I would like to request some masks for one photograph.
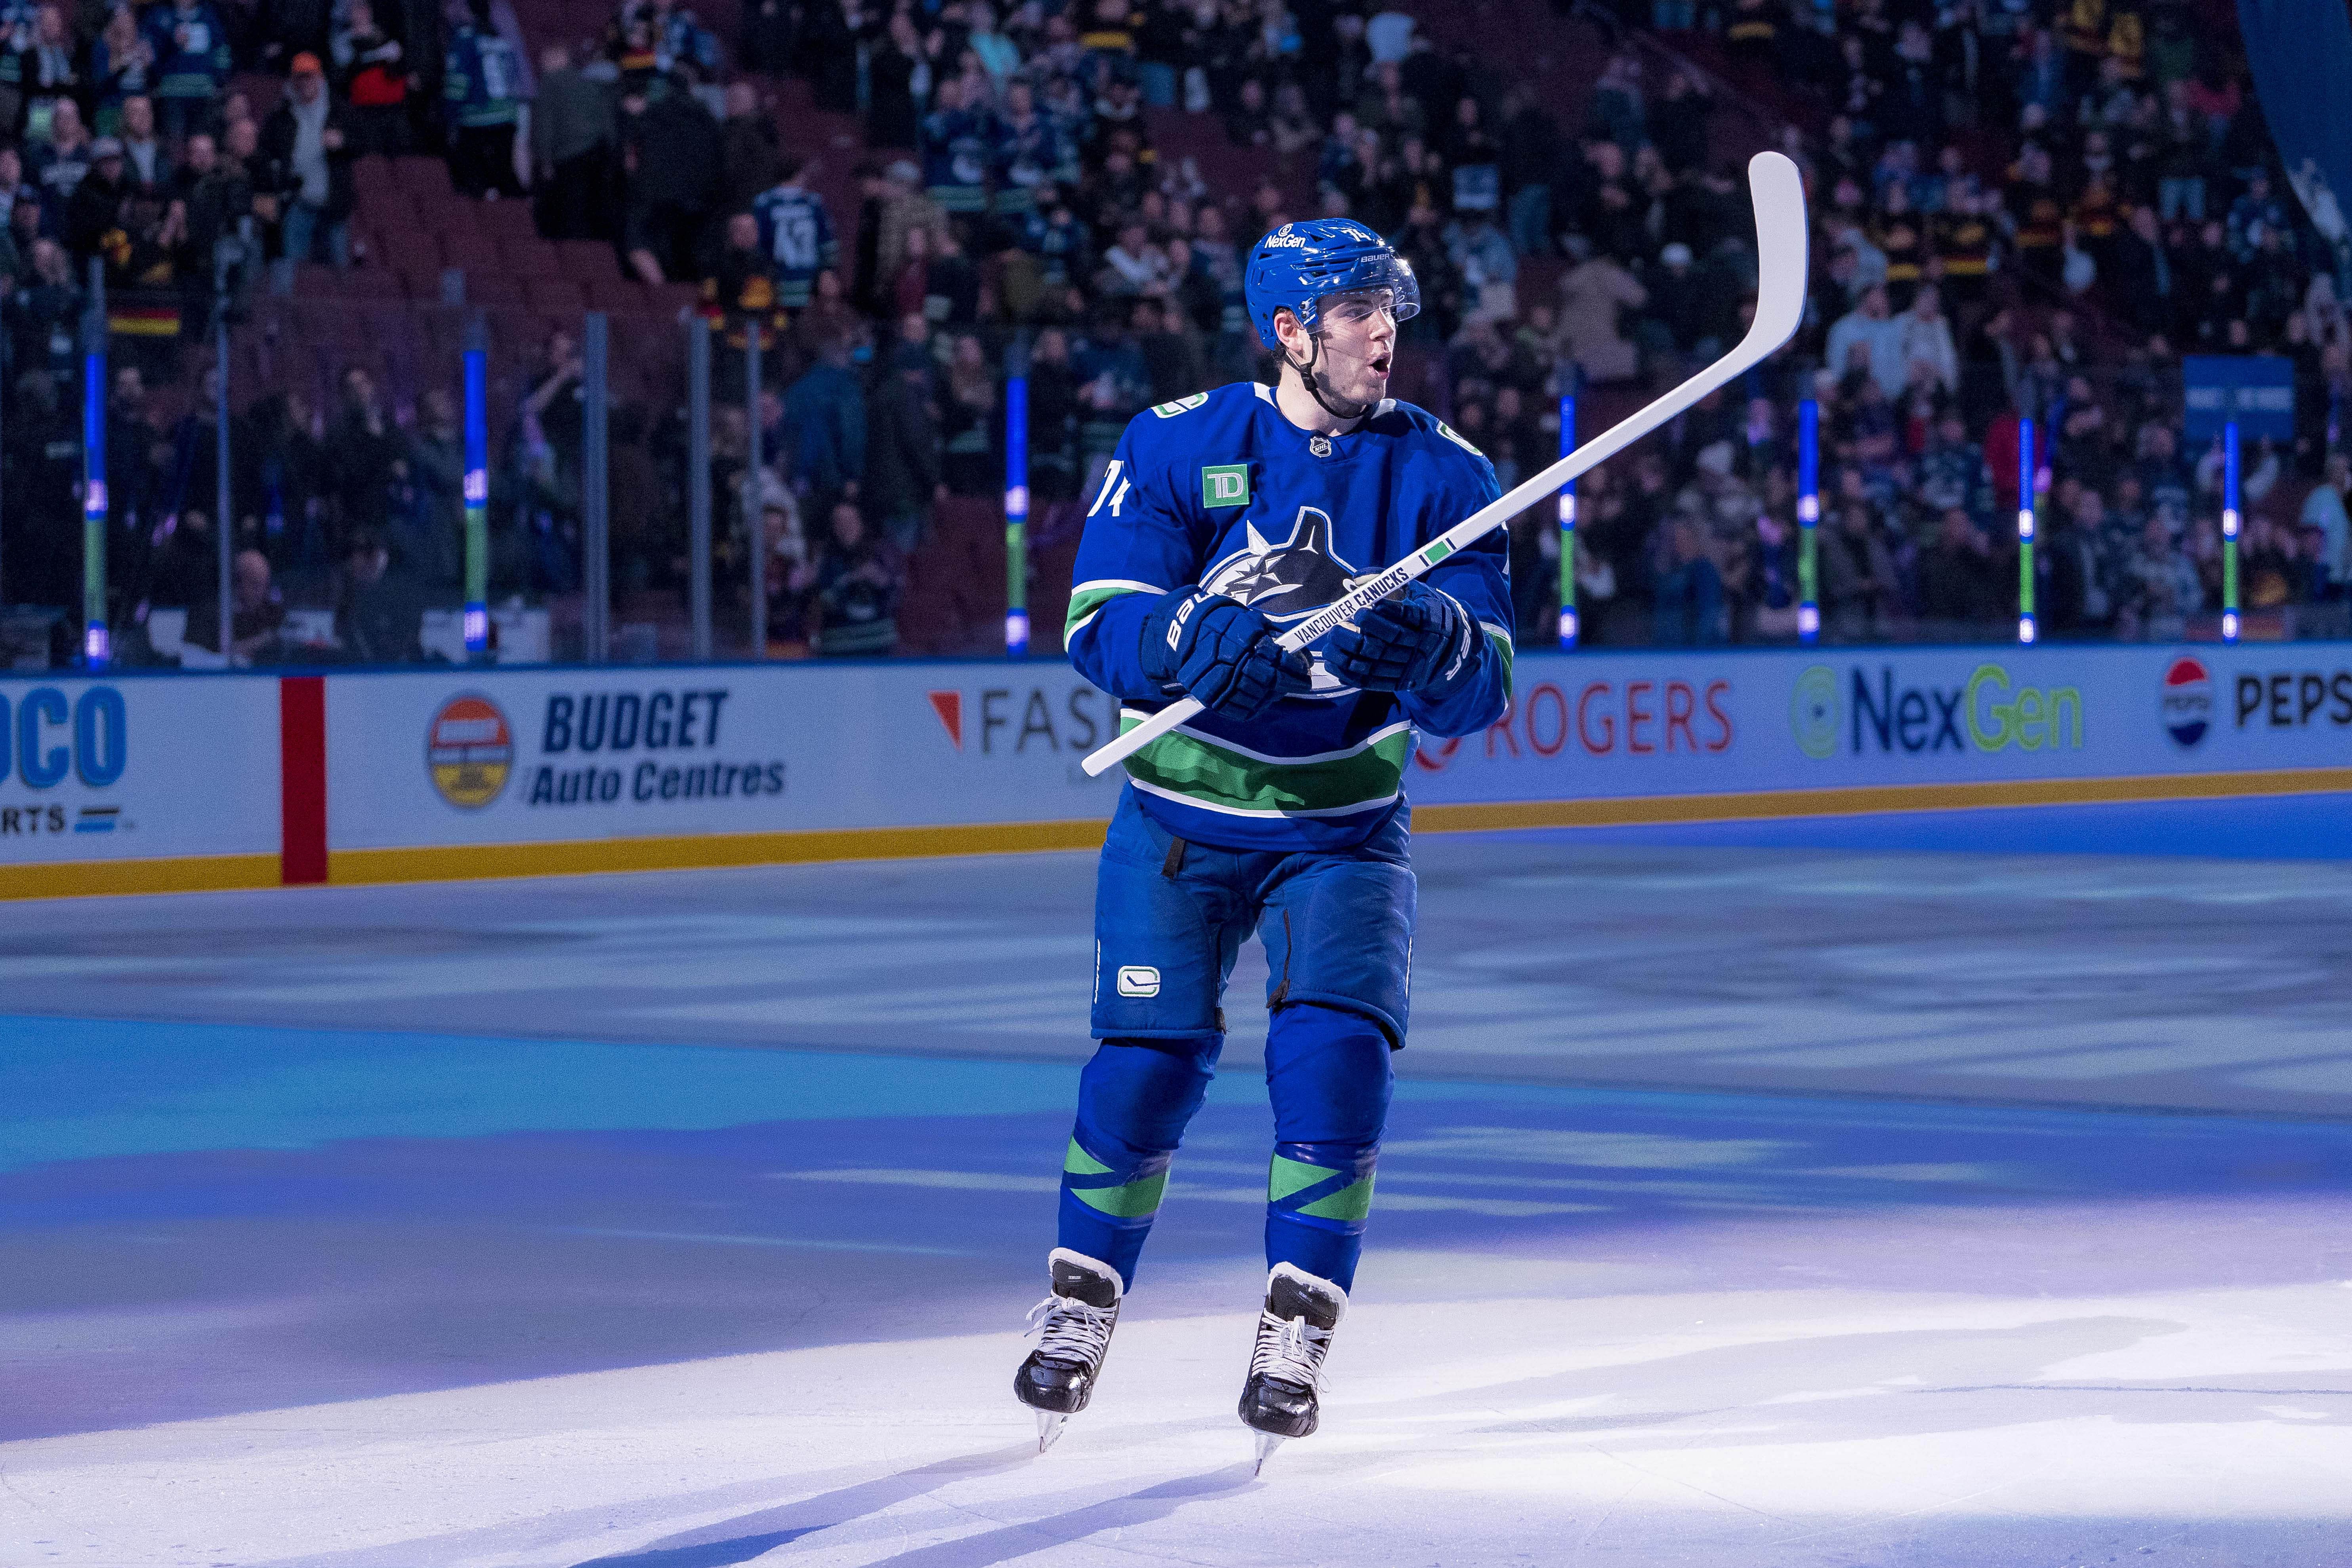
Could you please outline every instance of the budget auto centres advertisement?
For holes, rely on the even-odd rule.
[[[170,675],[92,679],[62,671],[44,677],[0,679],[0,866],[276,853],[279,846],[279,694],[277,681]]]
[[[1043,661],[656,668],[352,675],[330,679],[327,697],[330,837],[334,848],[1107,818],[1116,804],[1117,778],[1087,779],[1077,761],[1113,732],[1114,706],[1064,664]]]

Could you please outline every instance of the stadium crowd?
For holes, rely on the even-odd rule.
[[[2010,636],[2020,417],[2047,433],[2039,597],[2051,635],[2177,638],[2220,608],[2219,459],[2181,440],[2184,353],[2280,353],[2294,363],[2295,436],[2246,452],[2245,606],[2340,629],[2347,576],[2347,253],[2315,229],[2284,179],[2239,60],[2183,0],[2131,8],[2116,0],[1669,0],[1542,18],[1601,63],[1587,100],[1562,110],[1402,11],[1336,0],[748,0],[731,31],[670,0],[626,0],[592,37],[520,21],[507,0],[157,1],[112,10],[17,4],[0,7],[1,151],[8,515],[2,600],[68,605],[79,598],[77,334],[91,262],[106,276],[117,356],[108,431],[124,625],[152,605],[190,605],[189,640],[217,651],[208,402],[158,392],[195,367],[224,243],[244,239],[262,288],[292,289],[303,262],[353,268],[357,159],[433,152],[468,196],[528,203],[546,239],[607,242],[626,278],[697,288],[719,344],[713,448],[730,612],[744,619],[751,551],[764,551],[771,642],[824,654],[888,652],[940,519],[1001,493],[1006,372],[1026,371],[1037,542],[1066,540],[1125,421],[1148,405],[1267,369],[1241,312],[1240,264],[1259,235],[1291,217],[1353,216],[1395,241],[1423,289],[1392,391],[1436,407],[1513,482],[1559,450],[1558,395],[1578,392],[1588,435],[1736,341],[1755,277],[1741,153],[1770,139],[1807,169],[1816,231],[1809,319],[1792,353],[1583,481],[1576,577],[1589,641],[1690,644],[1793,637],[1798,588],[1794,443],[1799,397],[1818,401],[1823,449],[1819,563],[1825,636],[1843,639]],[[415,610],[451,598],[460,573],[457,407],[445,390],[398,407],[354,364],[328,408],[277,387],[235,417],[236,652],[274,658],[289,599],[334,605],[352,657],[416,658]],[[495,409],[494,595],[577,593],[582,355],[569,330],[533,346],[512,407]],[[618,410],[613,437],[615,579],[625,590],[677,587],[686,566],[682,412],[660,397]],[[1522,636],[1547,641],[1556,605],[1558,534],[1547,507],[1513,527]],[[764,381],[756,406],[739,389],[756,333]],[[855,124],[825,145],[782,125]],[[805,93],[816,118],[779,117],[782,93]]]

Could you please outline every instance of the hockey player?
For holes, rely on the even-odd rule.
[[[1344,219],[1287,224],[1259,241],[1244,272],[1246,304],[1261,342],[1281,358],[1279,385],[1238,384],[1151,408],[1129,423],[1086,520],[1066,638],[1076,668],[1136,718],[1188,693],[1206,710],[1136,754],[1098,867],[1093,1058],[1082,1073],[1045,1298],[1032,1315],[1042,1341],[1015,1374],[1016,1394],[1039,1414],[1041,1449],[1088,1402],[1184,1128],[1202,1103],[1223,1042],[1223,989],[1244,937],[1258,933],[1270,968],[1265,1068],[1276,1124],[1264,1235],[1270,1278],[1238,1413],[1258,1436],[1259,1463],[1282,1440],[1316,1430],[1321,1365],[1353,1283],[1391,1083],[1391,1053],[1404,1045],[1415,889],[1402,779],[1421,731],[1453,738],[1492,725],[1507,708],[1512,653],[1505,534],[1494,531],[1298,655],[1276,646],[1282,631],[1498,496],[1488,460],[1431,414],[1385,396],[1399,323],[1420,309],[1412,268],[1371,231]]]

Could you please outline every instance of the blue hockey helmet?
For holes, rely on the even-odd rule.
[[[1319,219],[1284,225],[1260,239],[1250,255],[1244,273],[1244,302],[1263,346],[1278,351],[1274,312],[1286,308],[1310,333],[1318,328],[1321,300],[1335,293],[1381,288],[1391,289],[1393,316],[1400,321],[1419,313],[1421,295],[1411,267],[1387,242],[1361,224],[1344,219]]]

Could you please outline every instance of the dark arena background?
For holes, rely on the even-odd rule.
[[[2336,1568],[2352,1558],[2352,13],[2332,0],[338,0],[331,7],[159,0],[0,13],[0,1568],[979,1568],[987,1564]],[[1339,562],[1339,532],[1260,514],[1265,465],[1206,451],[1200,477],[1130,469],[1122,435],[1308,407],[1252,323],[1252,247],[1346,218],[1411,266],[1386,386],[1537,499],[1506,523],[1508,707],[1468,733],[1364,738],[1410,802],[1419,923],[1362,1263],[1320,1373],[1321,1429],[1263,1456],[1232,1403],[1265,1339],[1262,1238],[1293,933],[1244,943],[1223,1000],[1223,1056],[1181,1145],[1097,1398],[1052,1440],[1009,1387],[1075,1180],[1105,1166],[1072,1132],[1098,994],[1097,860],[1121,800],[1172,800],[1286,760],[1180,734],[1193,770],[1085,771],[1124,722],[1084,634],[1148,582],[1088,580],[1078,554],[1171,494],[1246,544],[1219,580],[1336,593],[1400,560]],[[1704,396],[1651,415],[1772,321],[1776,223],[1805,242],[1794,334]],[[1562,485],[1545,471],[1627,419],[1644,433]],[[1805,201],[1772,208],[1767,153],[1794,163]],[[1162,972],[1114,966],[1119,996],[1153,996]]]

